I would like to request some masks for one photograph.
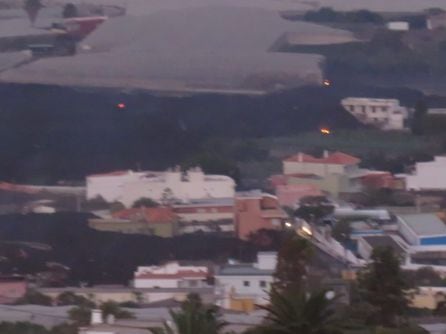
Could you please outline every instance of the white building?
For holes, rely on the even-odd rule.
[[[248,301],[252,304],[266,304],[268,301],[268,295],[273,279],[273,275],[277,262],[277,252],[259,252],[257,256],[257,262],[249,264],[230,264],[220,267],[215,274],[215,284],[217,297],[219,301],[220,306],[224,308],[234,308],[234,305],[241,301],[247,302]]]
[[[410,27],[409,22],[405,21],[391,21],[390,23],[389,21],[386,25],[389,30],[396,31],[409,31],[410,29]]]
[[[406,176],[406,190],[446,190],[446,156],[435,156],[434,161],[428,162],[422,162],[416,163],[414,171],[411,175]]]
[[[193,168],[184,173],[178,169],[162,172],[136,172],[130,171],[114,172],[106,174],[91,175],[87,177],[87,199],[93,199],[100,196],[108,202],[113,202],[117,201],[123,203],[126,207],[130,207],[135,201],[141,198],[150,198],[156,201],[161,202],[165,200],[183,202],[187,202],[195,199],[218,198],[230,198],[234,196],[235,192],[235,184],[234,180],[227,176],[221,175],[205,175],[200,168]]]
[[[207,285],[206,281],[209,273],[207,266],[182,266],[177,263],[179,262],[170,262],[162,266],[156,266],[138,267],[134,275],[134,288],[195,288],[208,286]]]
[[[342,100],[341,102],[342,106],[354,116],[359,122],[379,128],[383,130],[401,130],[405,129],[405,121],[408,117],[408,110],[400,105],[398,99],[357,98],[350,97]]]
[[[398,231],[410,245],[417,246],[441,246],[446,247],[446,225],[437,215],[428,213],[422,214],[402,215],[398,217]]]

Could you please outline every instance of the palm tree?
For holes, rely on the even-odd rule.
[[[183,302],[179,311],[175,311],[171,310],[170,313],[173,324],[166,322],[162,328],[149,329],[154,334],[216,334],[221,333],[222,329],[226,326],[225,322],[221,320],[218,310],[215,306],[208,306],[203,304],[199,296],[195,294],[189,294],[187,300]]]
[[[273,288],[270,293],[270,305],[260,307],[267,312],[266,323],[256,328],[252,333],[265,334],[333,334],[341,333],[340,329],[340,320],[336,315],[334,308],[335,297],[330,299],[330,292],[323,290],[311,294],[283,292]]]

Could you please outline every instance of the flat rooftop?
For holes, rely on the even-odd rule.
[[[425,236],[446,235],[446,224],[436,215],[427,213],[425,214],[402,215],[398,217],[414,232],[419,236]]]

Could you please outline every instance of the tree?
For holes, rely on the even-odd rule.
[[[427,113],[427,106],[425,102],[426,101],[421,100],[417,102],[415,106],[415,110],[413,115],[411,127],[412,133],[416,135],[422,135],[424,132],[423,122]]]
[[[46,330],[43,326],[35,324],[28,322],[1,322],[0,325],[0,333],[15,334],[49,334],[48,330]]]
[[[126,310],[123,310],[119,305],[119,304],[113,301],[108,301],[101,304],[100,308],[105,319],[108,315],[113,315],[115,318],[120,319],[130,319],[134,318],[134,315],[130,312]]]
[[[391,327],[399,326],[399,319],[404,314],[408,307],[408,301],[406,292],[409,286],[403,275],[400,265],[399,259],[392,248],[388,247],[384,248],[375,248],[372,254],[372,261],[363,271],[359,273],[358,281],[359,295],[374,308],[374,320],[376,324]]]
[[[332,232],[332,236],[337,240],[342,243],[348,242],[350,240],[350,236],[352,232],[350,221],[346,220],[341,220],[336,222],[333,228]]]
[[[311,222],[316,221],[330,214],[335,210],[333,204],[329,203],[327,199],[323,196],[308,196],[300,199],[300,207],[295,211],[294,215],[307,221]]]
[[[95,307],[95,303],[88,299],[82,296],[79,296],[74,293],[70,291],[66,291],[62,293],[57,297],[57,304],[63,306],[70,305],[83,306],[93,308]]]
[[[166,322],[163,328],[154,328],[150,329],[153,334],[171,334],[175,333],[180,334],[196,334],[200,333],[207,334],[219,334],[227,324],[220,319],[220,315],[217,308],[213,305],[208,306],[203,304],[198,294],[189,294],[186,300],[182,303],[179,311],[170,310],[170,314],[173,322],[173,326]]]
[[[267,312],[266,319],[266,324],[260,326],[255,329],[253,333],[266,334],[330,334],[341,333],[340,328],[340,318],[337,316],[334,305],[337,297],[329,295],[332,293],[325,290],[321,290],[308,295],[305,291],[295,293],[283,292],[277,290],[273,288],[270,293],[270,305],[260,307]]]
[[[81,326],[85,326],[89,324],[91,316],[92,308],[84,305],[80,306],[78,306],[70,309],[68,312],[69,319],[76,325],[80,327]]]
[[[53,303],[52,298],[41,293],[35,290],[28,290],[24,296],[18,300],[17,299],[16,304],[29,304],[38,305],[51,306]]]
[[[32,26],[34,26],[35,21],[38,13],[43,6],[41,3],[41,0],[25,0],[24,3],[24,9],[26,12],[30,20]]]
[[[159,205],[159,203],[150,198],[148,198],[144,197],[137,200],[133,203],[132,208],[134,208],[147,207],[145,208],[158,207]]]
[[[162,194],[161,202],[164,206],[168,206],[172,205],[175,201],[175,199],[173,191],[169,188],[165,188]]]
[[[307,265],[313,253],[312,247],[309,241],[294,235],[284,242],[283,246],[279,249],[276,269],[274,275],[275,282],[273,286],[280,291],[290,291],[299,292],[305,290],[306,280],[308,274]]]
[[[78,10],[76,6],[73,3],[69,3],[64,6],[62,13],[63,18],[70,18],[77,17],[78,15]]]

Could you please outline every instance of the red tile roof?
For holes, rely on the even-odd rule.
[[[148,208],[143,207],[139,208],[134,208],[122,210],[114,213],[111,215],[115,218],[129,220],[133,220],[144,219],[148,223],[170,223],[173,221],[177,220],[177,216],[171,208],[166,207],[162,207]]]
[[[319,158],[303,153],[299,153],[284,159],[284,161],[291,162],[317,163],[326,164],[332,164],[353,165],[357,164],[361,161],[359,158],[337,151],[336,152],[328,154],[328,156]]]

